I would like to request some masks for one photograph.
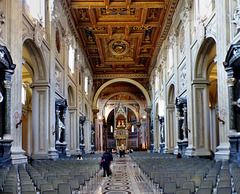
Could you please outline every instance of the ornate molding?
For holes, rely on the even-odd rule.
[[[137,78],[144,78],[148,79],[150,77],[146,74],[119,74],[117,75],[97,75],[93,76],[93,79],[106,79],[121,78],[134,78],[132,79]]]

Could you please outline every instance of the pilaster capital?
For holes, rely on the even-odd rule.
[[[151,112],[152,108],[151,107],[147,107],[144,109],[149,115]]]
[[[95,116],[99,111],[99,109],[97,108],[92,108],[92,111]]]

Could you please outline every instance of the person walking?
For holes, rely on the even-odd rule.
[[[107,149],[106,152],[104,152],[101,158],[102,158],[101,163],[102,168],[103,166],[103,177],[107,176],[105,175],[110,176],[112,173],[110,167],[111,164],[113,160],[112,153],[111,155],[110,150]]]

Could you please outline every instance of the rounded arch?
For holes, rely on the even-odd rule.
[[[41,51],[35,44],[31,39],[28,39],[24,41],[23,46],[23,58],[26,62],[27,63],[26,67],[29,71],[33,79],[33,82],[40,81],[47,81],[48,77],[46,64],[42,53]]]
[[[132,110],[134,113],[136,117],[138,122],[139,122],[139,116],[137,112],[133,106],[129,105],[123,105],[126,107]],[[109,115],[114,108],[114,107],[110,109],[109,109],[107,113],[105,114],[105,118],[108,118]],[[107,122],[107,119],[106,120]]]
[[[127,92],[116,92],[118,93],[111,94],[108,96],[107,97],[103,103],[102,102],[102,106],[100,112],[101,113],[103,113],[103,108],[104,108],[106,103],[113,97],[119,95],[127,95],[135,99],[140,106],[142,111],[143,110],[144,110],[143,106],[141,102],[138,97],[131,93]]]
[[[208,79],[208,69],[212,62],[216,56],[216,43],[214,39],[212,38],[208,38],[204,40],[200,48],[196,58],[194,70],[194,79],[200,79],[204,80]]]
[[[97,101],[100,94],[103,90],[105,88],[111,84],[113,83],[120,82],[125,82],[130,83],[134,85],[140,89],[144,95],[147,101],[147,107],[151,107],[151,102],[148,92],[146,90],[141,84],[134,80],[127,78],[115,78],[117,79],[113,79],[108,81],[101,86],[97,91],[94,97],[93,102],[93,108],[97,108]]]
[[[68,87],[68,102],[69,106],[74,106],[75,104],[75,97],[73,88],[70,84]]]

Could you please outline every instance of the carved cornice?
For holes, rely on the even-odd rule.
[[[133,78],[131,79],[138,78],[142,78],[147,79],[150,77],[146,74],[118,74],[114,75],[112,74],[110,75],[97,75],[93,76],[93,79],[106,79],[121,78]]]

